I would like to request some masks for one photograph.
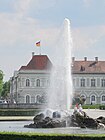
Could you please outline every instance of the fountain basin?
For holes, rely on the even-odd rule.
[[[52,128],[69,127],[78,127],[83,128],[100,129],[104,129],[105,131],[105,117],[101,116],[95,119],[91,117],[88,116],[87,113],[82,110],[74,110],[74,111],[71,115],[70,112],[60,111],[52,111],[52,112],[48,110],[44,112],[42,112],[40,113],[35,116],[33,120],[35,122],[28,125],[26,125],[23,127],[30,128]]]

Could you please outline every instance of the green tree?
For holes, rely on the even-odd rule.
[[[0,95],[1,95],[3,87],[3,73],[0,69]]]
[[[8,81],[4,83],[3,86],[2,92],[1,95],[3,98],[6,98],[8,95],[10,91],[10,81]]]

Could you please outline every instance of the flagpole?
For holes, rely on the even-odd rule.
[[[39,49],[39,53],[41,56],[41,46],[39,47],[40,51]]]

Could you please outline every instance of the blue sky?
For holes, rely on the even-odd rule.
[[[18,70],[21,65],[26,65],[31,58],[31,53],[34,51],[37,55],[39,51],[38,48],[34,45],[36,41],[41,40],[42,54],[47,54],[53,62],[53,53],[56,48],[55,42],[57,42],[57,36],[65,18],[70,19],[71,23],[71,30],[73,42],[73,51],[72,55],[78,60],[83,59],[86,55],[89,60],[94,60],[94,57],[99,57],[99,60],[105,60],[105,54],[104,56],[105,48],[105,0],[0,0],[0,69],[3,70],[5,76],[3,80],[8,80],[13,74],[14,70]]]

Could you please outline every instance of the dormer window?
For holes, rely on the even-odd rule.
[[[85,67],[81,65],[80,71],[85,71]]]

